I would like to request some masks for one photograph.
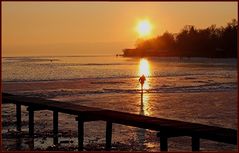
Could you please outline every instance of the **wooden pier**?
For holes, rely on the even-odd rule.
[[[106,143],[105,150],[111,150],[112,132],[112,126],[114,123],[119,124],[152,130],[159,131],[158,135],[160,138],[160,151],[168,151],[168,138],[172,137],[187,136],[192,137],[192,151],[200,151],[200,139],[205,139],[220,142],[237,145],[237,130],[199,124],[160,118],[146,116],[122,112],[90,107],[69,103],[60,102],[46,99],[29,97],[2,93],[2,104],[11,103],[16,105],[16,120],[17,118],[16,126],[18,131],[22,130],[21,129],[21,105],[27,106],[29,113],[29,136],[33,138],[34,136],[34,112],[41,110],[49,110],[53,111],[53,139],[54,144],[58,144],[58,112],[75,115],[78,122],[78,145],[79,151],[82,151],[84,146],[84,122],[95,121],[106,121]]]

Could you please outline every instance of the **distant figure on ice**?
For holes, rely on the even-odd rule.
[[[146,79],[146,78],[143,74],[139,79],[139,81],[141,85],[141,89],[143,92],[143,86]]]

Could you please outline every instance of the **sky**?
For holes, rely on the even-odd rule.
[[[139,34],[134,30],[138,22],[146,19],[151,23],[153,28],[150,37],[154,37],[160,35],[166,31],[174,33],[179,32],[186,25],[194,25],[198,28],[205,28],[213,24],[217,24],[217,27],[224,26],[234,18],[238,20],[237,11],[237,2],[5,2],[2,2],[2,56],[53,56],[58,55],[62,56],[67,55],[112,55],[122,53],[121,50],[125,48],[133,48],[137,39],[139,39]]]

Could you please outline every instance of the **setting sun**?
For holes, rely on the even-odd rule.
[[[137,26],[137,31],[140,37],[145,37],[150,35],[152,30],[152,26],[150,22],[147,20],[143,20],[139,22]]]

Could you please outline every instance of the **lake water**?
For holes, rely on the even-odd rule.
[[[2,58],[2,73],[3,91],[15,94],[46,98],[66,102],[70,102],[88,106],[98,107],[144,115],[173,119],[237,129],[237,59],[232,59],[180,58],[127,58],[112,56],[69,56],[67,57],[6,57]],[[113,124],[113,150],[155,151],[159,151],[159,139],[154,131]],[[26,134],[28,130],[27,125],[28,115],[26,108],[22,107],[23,112],[23,131],[20,142],[13,136],[15,132],[15,109],[13,105],[2,105],[3,129],[3,144],[6,149],[12,150],[19,149],[28,150],[30,148]],[[52,112],[46,111],[36,112],[35,126],[35,130],[40,136],[34,140],[35,149],[45,149],[52,145],[52,139],[50,134],[52,129]],[[61,146],[74,150],[77,145],[77,123],[72,115],[60,114],[59,129],[61,136],[59,140]],[[100,121],[86,123],[85,146],[87,150],[101,150],[105,142],[105,123]],[[169,138],[169,151],[191,151],[190,137]],[[206,140],[202,140],[201,149],[205,151],[236,150],[236,146]],[[141,74],[146,74],[146,82],[144,86],[145,91],[143,99],[143,103],[141,103],[140,86],[138,79]]]

